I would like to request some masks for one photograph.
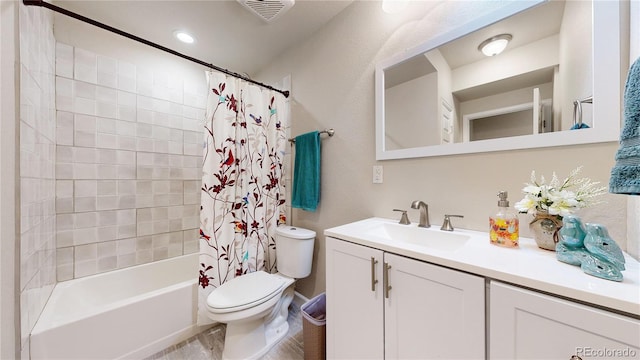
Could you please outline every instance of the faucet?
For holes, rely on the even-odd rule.
[[[420,211],[420,218],[418,226],[421,227],[425,227],[427,228],[431,226],[429,221],[428,210],[428,205],[422,201],[417,200],[412,202],[411,207],[413,209],[419,209]]]
[[[403,212],[402,213],[402,214],[399,224],[407,225],[411,224],[408,218],[406,210],[397,209],[393,209],[393,211]]]

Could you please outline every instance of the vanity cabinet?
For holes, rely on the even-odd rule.
[[[623,282],[615,282],[586,275],[581,269],[558,261],[554,253],[539,249],[533,239],[520,238],[520,250],[506,249],[489,244],[487,233],[456,229],[453,233],[410,225],[399,225],[396,220],[370,218],[325,230],[326,247],[327,355],[329,359],[537,359],[640,359],[640,262],[627,256]]]
[[[327,314],[326,335],[327,346],[326,351],[328,359],[383,359],[384,345],[384,315],[382,309],[383,295],[381,285],[383,252],[378,250],[341,241],[326,237],[326,277],[326,310]]]
[[[574,355],[580,358],[616,359],[629,358],[637,359],[640,355],[640,322],[636,319],[547,295],[498,282],[492,280],[490,288],[489,324],[490,322],[489,349],[490,359],[570,359]]]
[[[327,265],[326,293],[327,299],[327,358],[332,359],[352,359],[356,358],[377,359],[406,359],[410,358],[431,359],[437,358],[448,359],[461,358],[480,359],[485,357],[485,284],[484,278],[344,241],[326,237]]]

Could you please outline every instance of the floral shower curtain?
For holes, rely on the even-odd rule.
[[[288,126],[288,105],[283,95],[217,72],[209,72],[209,93],[207,103],[203,157],[203,172],[201,194],[199,274],[199,309],[198,324],[211,323],[204,311],[207,297],[213,289],[237,276],[259,270],[275,272],[275,230],[278,225],[285,222],[285,192],[283,180],[283,160],[287,142],[286,130]]]

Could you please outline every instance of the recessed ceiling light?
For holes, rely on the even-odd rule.
[[[182,31],[175,31],[174,34],[175,37],[182,42],[190,44],[195,42],[195,41],[194,37],[186,32]]]
[[[489,56],[494,56],[499,54],[504,51],[509,42],[512,38],[512,34],[502,34],[495,36],[485,40],[478,46],[478,50],[480,50],[484,55]]]

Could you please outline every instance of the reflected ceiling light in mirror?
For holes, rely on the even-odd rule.
[[[480,50],[484,55],[489,56],[494,56],[499,54],[504,51],[510,40],[512,40],[512,34],[500,34],[485,40],[478,46],[478,50]]]
[[[179,40],[182,42],[189,44],[191,44],[195,42],[195,38],[191,35],[188,33],[184,31],[179,30],[174,32],[174,36]]]
[[[383,11],[389,14],[399,13],[400,12],[405,9],[408,3],[408,0],[383,0],[382,3],[382,7]]]

